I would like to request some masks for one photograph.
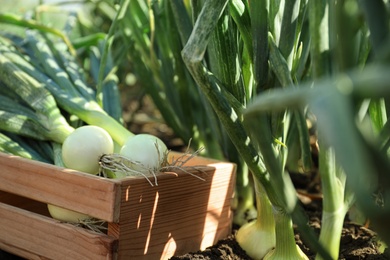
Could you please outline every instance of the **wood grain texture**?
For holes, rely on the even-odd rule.
[[[201,174],[191,169],[190,171],[204,178],[204,182],[184,172],[178,172],[177,175],[166,173],[158,175],[158,186],[151,187],[145,180],[122,180],[122,196],[120,220],[118,224],[109,225],[109,234],[119,237],[119,259],[129,259],[129,257],[136,257],[133,259],[167,259],[171,256],[205,248],[214,244],[220,239],[225,238],[231,231],[232,218],[231,203],[235,182],[235,164],[219,162],[200,157],[196,157],[189,162],[187,166],[208,165]]]
[[[33,161],[10,155],[0,153],[0,190],[15,194],[36,200],[41,202],[48,203],[84,213],[97,218],[111,222],[118,221],[119,216],[120,190],[120,182],[99,177],[35,161]]]
[[[3,249],[28,259],[86,259],[94,260],[103,259],[113,259],[117,251],[117,239],[104,235],[100,235],[72,225],[63,223],[47,217],[2,203],[0,203],[0,247]]]

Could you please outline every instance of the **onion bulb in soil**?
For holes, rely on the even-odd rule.
[[[147,174],[151,172],[157,172],[160,170],[162,162],[163,162],[167,152],[167,147],[162,140],[155,136],[148,134],[139,134],[129,138],[122,147],[120,151],[121,155],[128,159],[128,167],[135,172],[128,172],[129,175],[137,175],[137,171],[143,174]]]
[[[267,227],[261,226],[261,221],[255,220],[250,222],[243,225],[238,231],[236,235],[236,240],[245,251],[250,256],[255,260],[263,259],[265,255],[271,251],[275,246],[275,234],[273,228],[273,224],[269,230]]]

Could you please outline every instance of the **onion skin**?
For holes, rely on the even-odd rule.
[[[149,134],[139,134],[135,136],[128,139],[122,147],[119,153],[130,161],[128,166],[132,169],[146,174],[150,171],[158,171],[160,168],[167,150],[167,147],[159,138]],[[135,164],[137,163],[141,164],[142,166]],[[131,162],[137,162],[135,163],[130,163]]]
[[[245,224],[239,229],[236,235],[236,239],[242,249],[244,249],[249,256],[255,260],[260,260],[264,258],[275,246],[276,242],[275,241],[275,234],[272,230],[268,231],[265,229],[260,228],[259,222],[255,220]]]
[[[79,222],[87,219],[91,217],[85,214],[70,210],[57,206],[49,204],[47,206],[50,214],[53,218],[63,222],[74,223],[79,223]]]
[[[296,253],[292,255],[290,254],[285,254],[285,252],[281,253],[278,254],[276,249],[271,250],[263,259],[264,260],[309,260],[309,259],[300,248],[297,244],[296,246]]]
[[[98,126],[86,125],[78,128],[71,133],[65,140],[62,147],[62,157],[65,167],[91,174],[98,174],[100,168],[99,163],[99,158],[104,154],[109,154],[114,152],[114,144],[112,139],[108,132]]]

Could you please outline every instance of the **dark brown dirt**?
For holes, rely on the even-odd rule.
[[[353,260],[358,259],[377,259],[375,260],[384,259],[388,259],[390,258],[381,252],[379,240],[375,232],[368,228],[350,221],[348,215],[345,221],[341,238],[339,259]],[[321,225],[320,218],[321,220],[321,212],[322,208],[320,199],[303,206],[305,209],[309,217],[311,227],[318,233],[319,233]],[[315,253],[303,245],[303,243],[300,239],[299,234],[297,234],[296,239],[297,243],[307,255],[310,259],[314,259]]]
[[[390,259],[390,257],[380,252],[375,232],[369,229],[347,221],[344,225],[341,242],[340,253],[339,259],[344,260],[358,260],[362,259],[377,260]],[[203,251],[191,252],[184,255],[171,257],[170,260],[211,260],[215,259],[226,260],[249,260],[251,259],[241,247],[240,247],[235,239],[235,234],[238,229],[234,229],[232,234],[225,239],[221,240],[215,245]],[[315,253],[305,246],[301,240],[299,234],[296,234],[296,239],[297,243],[310,259],[315,259]],[[321,212],[315,211],[310,219],[310,225],[317,231],[319,231],[320,223],[318,216]],[[319,203],[315,203],[311,205],[307,208],[313,207],[319,209],[320,207],[312,205]]]
[[[342,234],[339,259],[344,260],[358,260],[362,259],[377,260],[390,259],[390,257],[380,252],[375,232],[369,229],[351,222],[347,220],[344,225]],[[203,251],[191,252],[184,255],[171,257],[170,260],[212,260],[216,259],[225,260],[249,260],[251,259],[241,247],[240,247],[235,239],[236,227],[230,236],[225,239],[221,240],[215,245]],[[318,232],[320,227],[320,209],[321,209],[319,201],[315,201],[306,206],[310,221],[310,225]],[[315,259],[315,253],[305,246],[297,232],[295,237],[298,244],[306,255],[311,259]]]

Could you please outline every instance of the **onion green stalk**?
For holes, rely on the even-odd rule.
[[[292,223],[291,218],[281,211],[274,212],[276,232],[276,244],[274,249],[269,252],[263,259],[264,260],[307,260],[309,259],[295,242]]]
[[[241,226],[251,221],[257,217],[257,211],[254,202],[256,198],[254,188],[254,182],[253,178],[250,173],[248,167],[245,163],[237,164],[237,176],[236,181],[235,194],[233,203],[232,207],[234,211],[233,223],[237,225]]]
[[[27,75],[29,79],[39,83],[43,87],[53,95],[59,107],[65,110],[69,113],[76,116],[88,124],[99,126],[106,130],[119,145],[123,145],[128,138],[134,136],[123,125],[109,115],[99,106],[97,102],[92,99],[88,100],[74,88],[74,86],[70,81],[68,75],[62,68],[58,67],[57,63],[47,46],[30,35],[29,42],[35,50],[35,55],[29,59],[35,59],[42,64],[47,64],[44,73],[38,70],[19,53],[2,47],[3,59],[9,58],[13,65],[13,68],[19,72],[18,74],[9,74],[9,80],[22,80],[20,75]],[[52,77],[46,76],[51,75]],[[60,86],[58,85],[64,83]]]
[[[108,114],[119,122],[123,123],[121,99],[118,84],[119,79],[115,72],[116,72],[112,57],[110,55],[107,59],[105,72],[106,74],[102,84],[103,102],[103,108]],[[90,57],[91,69],[90,67],[91,75],[96,83],[97,81],[98,83],[99,77],[100,66],[103,66],[104,63],[101,62],[101,44],[97,46],[92,46],[90,49]]]
[[[225,8],[220,17],[214,31],[210,36],[210,41],[207,48],[207,57],[209,68],[218,79],[227,91],[231,93],[239,103],[245,106],[252,93],[251,76],[241,73],[241,67],[240,58],[244,59],[243,63],[246,71],[250,70],[252,55],[242,57],[239,51],[240,45],[237,44],[237,38],[239,31],[235,30],[236,23],[230,18],[231,14],[230,10],[234,10],[241,15],[248,15],[243,7],[244,3],[239,3],[236,0],[227,6],[231,8]],[[236,198],[238,201],[237,205],[234,209],[234,223],[241,226],[257,216],[255,205],[254,191],[252,177],[249,172],[248,166],[241,158],[238,160],[234,157],[239,157],[237,152],[230,148],[228,159],[235,162],[237,165]]]
[[[57,142],[49,141],[43,141],[27,137],[24,137],[18,134],[8,133],[10,132],[4,132],[3,134],[12,139],[12,141],[16,142],[17,143],[31,154],[34,154],[35,156],[34,160],[36,160],[52,164],[54,160],[53,149],[53,144]]]
[[[61,38],[66,43],[69,48],[71,53],[75,55],[75,51],[73,47],[73,46],[67,36],[65,35],[60,31],[56,29],[36,22],[37,21],[31,20],[27,20],[13,14],[2,13],[1,15],[0,13],[0,22],[3,23],[14,25],[26,28],[37,29],[41,31],[47,32],[57,36]]]
[[[346,176],[344,172],[338,164],[336,164],[334,150],[331,148],[326,148],[325,144],[321,145],[322,149],[319,163],[322,181],[323,207],[320,236],[319,237],[319,241],[327,248],[331,255],[332,259],[338,259],[340,248],[341,234],[346,214],[352,204],[354,196],[351,193],[346,186]],[[318,255],[316,257],[317,260],[323,260],[322,256]]]
[[[0,132],[0,152],[19,156],[28,159],[35,160],[43,162],[50,163],[50,161],[37,152],[26,145],[22,144],[21,140],[15,140],[8,135],[4,133]]]
[[[339,257],[341,234],[345,217],[353,201],[353,195],[348,190],[346,186],[346,176],[343,170],[336,162],[334,151],[333,147],[329,147],[324,139],[323,129],[318,129],[319,163],[319,169],[321,176],[322,191],[324,196],[323,200],[322,225],[319,238],[319,242],[327,249],[333,259],[338,259]],[[331,62],[329,54],[331,46],[337,41],[331,37],[336,37],[334,30],[332,30],[328,33],[324,33],[318,34],[318,32],[323,32],[328,30],[330,24],[325,24],[323,20],[338,24],[335,20],[330,20],[329,16],[334,14],[335,7],[334,4],[320,1],[316,3],[310,3],[309,7],[310,19],[310,31],[313,35],[317,34],[315,39],[312,40],[311,51],[313,55],[312,59],[314,71],[313,72],[313,78],[319,78],[331,74]],[[344,69],[348,66],[346,62],[341,62],[340,69]],[[341,41],[345,36],[353,37],[346,32],[342,32]],[[324,259],[321,254],[317,254],[316,260],[320,260]],[[348,50],[341,52],[345,53],[354,48],[349,45]],[[348,59],[349,64],[353,59]],[[321,19],[319,14],[324,15]],[[334,16],[337,20],[339,15]],[[340,57],[345,57],[346,54],[344,54]],[[340,45],[339,49],[344,48]],[[347,61],[342,58],[341,60]]]
[[[122,20],[126,13],[126,11],[130,2],[130,0],[123,0],[119,6],[115,17],[104,42],[101,60],[102,64],[106,64],[109,56],[109,51],[114,40],[115,34],[115,30],[120,20]],[[97,86],[97,96],[96,94],[97,102],[98,104],[103,107],[103,94],[102,96],[104,79],[106,75],[105,71],[106,67],[104,66],[100,66],[98,75]]]
[[[33,112],[29,114],[26,114],[28,110],[16,105],[15,103],[15,107],[19,112],[19,116],[9,107],[8,111],[3,111],[3,117],[15,118],[15,124],[23,128],[23,124],[22,120],[26,122],[35,122],[35,128],[33,125],[32,129],[36,129],[38,135],[44,134],[44,137],[57,142],[62,143],[65,138],[74,130],[67,122],[59,110],[53,97],[42,84],[20,69],[10,60],[0,53],[0,75],[2,80],[8,87],[9,91],[12,91],[20,97],[25,103],[29,105]],[[3,106],[9,102],[2,102]],[[5,123],[12,121],[6,121],[2,120]],[[33,113],[37,114],[34,116],[31,114]],[[40,125],[40,130],[37,129]]]
[[[5,96],[0,96],[0,116],[1,120],[0,129],[9,132],[13,133],[17,133],[23,136],[29,136],[39,140],[47,140],[47,136],[50,135],[50,130],[44,126],[40,120],[39,116],[30,108],[24,106]]]

